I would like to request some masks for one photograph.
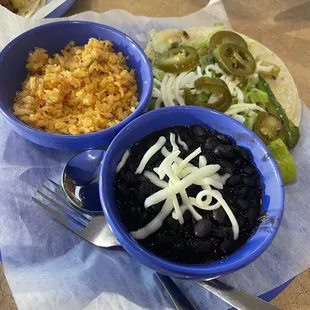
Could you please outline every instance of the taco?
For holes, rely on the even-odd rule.
[[[24,17],[30,17],[42,6],[46,4],[46,0],[0,0],[0,4],[8,9],[12,12]]]
[[[297,88],[285,64],[271,51],[261,44],[241,34],[221,29],[208,27],[198,27],[183,30],[179,29],[169,29],[159,32],[154,30],[150,32],[151,39],[147,46],[145,51],[153,66],[154,85],[151,108],[158,108],[173,105],[198,105],[217,110],[226,114],[243,123],[258,134],[263,141],[267,144],[279,138],[283,140],[289,148],[295,147],[299,139],[299,127],[301,116],[301,105]]]

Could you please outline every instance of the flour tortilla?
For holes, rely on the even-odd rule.
[[[18,14],[19,15],[25,17],[30,17],[41,7],[46,4],[46,0],[25,0],[25,4],[23,8],[19,9]]]
[[[268,59],[266,60],[277,65],[282,69],[276,80],[270,78],[264,77],[270,86],[275,96],[284,109],[289,119],[297,126],[299,126],[301,118],[301,104],[297,88],[291,75],[282,60],[266,47],[260,43],[242,34],[240,34],[248,43],[255,42],[255,46],[250,50],[254,57],[269,55]],[[157,33],[148,44],[145,51],[150,60],[154,59],[157,53],[165,53],[170,47],[173,42],[200,41],[209,40],[212,34],[219,30],[211,27],[196,27],[182,30],[180,29],[168,29]]]

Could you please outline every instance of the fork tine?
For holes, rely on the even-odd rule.
[[[84,213],[77,209],[72,206],[71,205],[66,199],[43,184],[41,186],[47,191],[63,202],[67,208],[69,208],[73,214],[76,213],[82,218],[87,221],[89,221],[91,218],[91,216]],[[56,182],[55,184],[59,186]]]
[[[31,197],[31,198],[37,205],[41,207],[46,211],[55,219],[68,228],[76,232],[73,228],[71,223],[70,222],[66,217],[62,215],[58,212],[51,208],[46,205],[39,200],[34,197]],[[78,222],[77,223],[80,225]]]
[[[57,188],[63,192],[62,187],[54,181],[50,179],[46,179],[51,183]]]
[[[79,217],[79,214],[71,212],[67,207],[62,205],[49,197],[40,191],[38,189],[37,192],[40,195],[55,206],[56,207],[69,216],[70,216],[71,219],[75,221],[81,225],[85,227],[88,225],[89,221],[88,219]]]

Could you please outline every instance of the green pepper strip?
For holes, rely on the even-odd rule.
[[[288,118],[283,108],[279,102],[278,102],[273,93],[268,83],[260,76],[259,79],[258,88],[264,91],[268,94],[269,101],[266,104],[266,108],[268,112],[277,116],[282,120],[284,127],[286,135],[286,140],[285,142],[290,150],[292,148],[298,143],[300,136],[299,128],[292,123]]]

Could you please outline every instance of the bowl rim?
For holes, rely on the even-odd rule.
[[[114,131],[121,130],[125,125],[129,123],[142,113],[149,103],[150,98],[153,87],[153,74],[151,65],[144,51],[136,41],[121,31],[117,29],[104,24],[86,21],[59,21],[47,23],[30,29],[22,33],[10,41],[0,52],[0,64],[4,61],[3,59],[5,56],[13,46],[19,44],[20,40],[25,38],[30,34],[34,34],[45,30],[48,28],[58,27],[62,25],[64,26],[68,24],[83,25],[94,27],[98,27],[104,30],[108,30],[121,36],[128,42],[134,45],[139,52],[140,57],[139,58],[143,60],[146,65],[143,69],[146,73],[147,78],[150,82],[145,90],[140,94],[141,96],[139,103],[134,111],[128,117],[111,127],[103,129],[102,130],[90,133],[74,135],[70,135],[46,132],[32,127],[22,122],[10,112],[0,103],[0,110],[2,114],[10,123],[14,124],[18,127],[24,128],[29,134],[34,134],[41,138],[52,139],[56,138],[64,141],[68,139],[77,140],[84,138],[96,137],[101,134],[113,134]]]
[[[221,113],[213,110],[199,107],[193,107],[175,106],[152,111],[138,117],[118,133],[110,145],[106,152],[100,172],[100,179],[99,190],[101,203],[106,218],[113,232],[121,244],[130,254],[138,259],[142,263],[151,268],[155,267],[160,269],[164,272],[173,273],[182,277],[195,278],[215,277],[235,271],[247,265],[260,256],[267,248],[271,243],[278,231],[283,214],[284,208],[284,188],[279,169],[274,159],[270,157],[271,164],[277,181],[277,187],[279,188],[278,203],[279,207],[277,208],[279,220],[274,223],[272,231],[265,234],[261,242],[247,255],[227,264],[226,260],[232,256],[230,255],[223,259],[208,263],[202,264],[186,264],[178,263],[164,259],[159,256],[154,254],[142,246],[135,242],[133,238],[128,231],[123,230],[120,226],[115,212],[110,207],[108,201],[106,201],[106,186],[104,186],[104,175],[107,175],[105,170],[109,163],[111,150],[121,135],[131,127],[143,120],[147,123],[148,118],[161,115],[165,113],[170,113],[174,111],[183,110],[187,113],[191,110],[206,114],[213,113],[225,118],[229,121],[233,122],[239,126],[243,126],[250,135],[259,145],[264,151],[268,152],[267,148],[261,140],[252,131],[236,120]],[[239,249],[232,254],[238,253]],[[257,233],[255,232],[250,239]]]

